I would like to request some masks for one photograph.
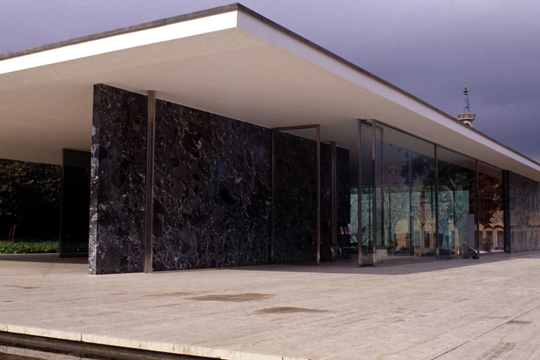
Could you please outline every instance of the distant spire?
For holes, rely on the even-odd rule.
[[[466,87],[465,88],[463,92],[464,98],[464,109],[463,113],[458,115],[458,118],[462,123],[471,127],[473,126],[472,123],[473,122],[475,118],[475,114],[470,113],[470,106],[468,96],[468,91]]]
[[[470,113],[470,106],[468,96],[468,91],[466,87],[463,92],[464,96],[464,113]]]

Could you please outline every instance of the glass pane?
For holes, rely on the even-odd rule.
[[[436,239],[440,258],[462,255],[470,248],[476,248],[475,236],[476,226],[476,162],[472,159],[443,148],[438,147],[437,151],[438,159],[438,179],[439,231]]]
[[[434,214],[434,173],[435,169],[434,154],[434,145],[391,128],[380,125],[377,130],[377,261],[382,263],[417,260],[434,255],[434,231],[435,227]]]
[[[509,223],[509,242],[507,250],[513,252],[540,250],[538,238],[540,226],[539,218],[537,215],[540,211],[540,182],[525,177],[509,171],[508,197]]]
[[[436,230],[435,213],[435,161],[433,157],[434,146],[430,144],[430,153],[426,151],[421,153],[417,152],[413,152],[411,158],[412,186],[411,184],[412,204],[412,221],[414,254],[426,257],[433,256],[435,247],[435,234]]]
[[[479,201],[480,251],[483,252],[504,251],[504,219],[503,196],[503,191],[502,170],[479,162],[478,169],[478,180],[479,186],[478,197]]]

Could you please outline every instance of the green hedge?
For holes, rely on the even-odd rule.
[[[35,253],[58,253],[59,247],[57,241],[37,242],[15,242],[12,244],[8,241],[0,241],[0,254],[12,254]]]

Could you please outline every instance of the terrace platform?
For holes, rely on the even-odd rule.
[[[350,260],[318,266],[298,265],[271,265],[216,269],[109,275],[88,275],[86,260],[45,256],[39,260],[3,256],[0,260],[0,331],[74,341],[79,343],[107,345],[165,353],[227,359],[477,359],[507,358],[512,359],[540,358],[540,254],[530,253],[518,255],[499,254],[483,257],[479,260],[453,260],[371,268],[358,268]]]

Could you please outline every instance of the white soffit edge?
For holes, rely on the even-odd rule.
[[[74,60],[132,48],[164,42],[217,31],[235,28],[237,24],[237,12],[230,12],[189,20],[155,28],[147,29],[90,41],[31,54],[0,61],[0,75],[12,72]]]
[[[540,165],[474,130],[469,129],[442,112],[253,12],[240,6],[234,9],[227,7],[211,14],[133,31],[116,34],[9,58],[0,61],[0,127],[6,131],[0,132],[0,157],[43,162],[60,163],[62,147],[89,151],[91,132],[92,85],[96,83],[104,83],[140,93],[156,89],[160,98],[267,127],[305,124],[315,121],[322,124],[324,140],[336,140],[346,147],[355,148],[355,119],[372,118],[464,154],[540,181]],[[177,73],[179,69],[185,69],[185,74]]]
[[[239,13],[238,27],[243,30],[283,50],[336,75],[397,105],[418,115],[424,124],[424,133],[419,129],[413,133],[427,140],[504,169],[509,169],[540,181],[540,164],[470,128],[429,105],[372,75],[361,71],[357,68],[351,66],[333,54],[328,54],[306,43],[300,39],[284,33],[272,26],[265,24],[261,27],[261,21],[246,13]],[[397,119],[375,119],[392,126],[406,130],[408,124]],[[448,142],[449,132],[454,133],[450,137],[453,142]],[[513,161],[520,163],[517,167]]]

